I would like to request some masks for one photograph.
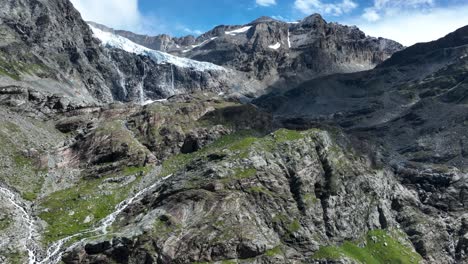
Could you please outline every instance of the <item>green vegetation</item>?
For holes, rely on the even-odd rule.
[[[282,248],[281,250],[281,246],[277,246],[271,249],[266,251],[265,254],[265,255],[269,257],[273,257],[278,255],[282,255],[283,253]]]
[[[225,149],[230,150],[232,154],[233,151],[249,147],[243,140],[250,140],[249,138],[256,139],[252,136],[257,134],[257,132],[249,130],[245,130],[228,135],[222,137],[206,147],[196,152],[191,153],[187,154],[179,154],[172,157],[163,162],[162,167],[162,176],[166,176],[176,172],[186,166],[191,162],[197,159],[207,159],[207,155],[221,152]]]
[[[41,168],[39,162],[39,157],[30,157],[24,154],[23,153],[25,149],[29,149],[36,144],[30,140],[30,132],[24,131],[20,126],[15,123],[7,121],[0,121],[0,144],[3,148],[0,148],[0,155],[5,157],[4,162],[9,165],[0,171],[0,179],[10,186],[15,187],[26,200],[34,200],[41,189],[44,181],[44,177],[47,173],[47,168]]]
[[[323,247],[313,255],[312,259],[333,259],[335,260],[345,258],[368,264],[396,263],[407,264],[421,262],[422,258],[418,253],[414,252],[412,248],[404,242],[408,243],[402,235],[396,231],[375,230],[368,232],[363,242],[366,246],[359,246],[363,243],[346,241],[343,245],[337,247],[333,246]]]
[[[294,233],[298,231],[299,230],[301,226],[298,220],[296,219],[292,221],[288,226],[288,230],[290,233]]]
[[[136,167],[126,167],[122,170],[122,174],[125,176],[138,175],[143,175],[148,173],[151,171],[151,167],[138,166]]]
[[[290,235],[296,232],[300,229],[301,225],[299,221],[296,219],[291,219],[291,217],[287,215],[281,214],[279,214],[274,217],[273,217],[272,221],[277,225],[284,227],[286,234],[284,235]]]
[[[269,190],[261,186],[254,186],[247,189],[247,192],[251,193],[264,194],[268,196],[275,196],[275,194]]]
[[[7,262],[5,263],[12,264],[24,264],[25,262],[26,254],[21,252],[11,252],[9,253],[5,253],[7,254],[0,253],[1,256],[2,254],[5,258],[6,256]]]
[[[45,210],[38,216],[49,224],[45,233],[45,242],[49,243],[57,240],[83,231],[91,227],[97,222],[113,212],[116,205],[128,197],[133,186],[139,179],[129,184],[123,185],[116,183],[104,183],[104,181],[110,177],[95,179],[83,181],[74,187],[56,192],[43,199],[40,204]],[[124,170],[124,174],[137,171],[144,171],[147,169],[139,168],[131,168]],[[100,188],[105,184],[105,188]]]
[[[304,136],[301,132],[293,130],[281,129],[280,129],[273,133],[273,135],[276,141],[280,143],[282,142],[298,140],[304,138]]]
[[[44,65],[36,64],[25,63],[20,61],[10,61],[5,59],[5,57],[0,55],[0,75],[1,75],[7,76],[17,81],[21,79],[21,75],[24,74],[37,74],[46,72],[46,68],[47,69]]]
[[[2,231],[6,229],[11,225],[12,221],[12,219],[8,217],[4,216],[4,217],[0,219],[0,231]]]
[[[311,207],[315,205],[315,204],[319,202],[319,201],[315,196],[315,195],[311,193],[306,193],[308,194],[305,194],[303,199],[305,204],[307,207]]]
[[[156,219],[153,225],[153,231],[152,233],[154,237],[165,237],[174,232],[180,231],[182,227],[179,225],[175,224],[169,220],[164,220],[160,218]]]
[[[270,151],[283,142],[297,140],[303,138],[307,132],[300,132],[283,129],[281,129],[271,134],[263,137],[259,132],[252,130],[242,130],[222,137],[206,147],[196,152],[188,154],[180,154],[172,157],[163,162],[163,175],[165,176],[180,170],[191,162],[197,159],[206,159],[208,154],[217,153],[228,153],[230,159],[241,159],[248,158],[249,152],[253,150]],[[254,175],[253,169],[242,172],[247,175],[236,174],[234,178],[243,177],[250,177]]]

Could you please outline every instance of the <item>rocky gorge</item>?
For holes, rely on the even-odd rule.
[[[405,48],[394,41],[367,36],[357,28],[327,22],[317,13],[293,24],[263,17],[245,25],[219,26],[199,37],[143,36],[84,21],[68,0],[0,0],[0,213],[0,263],[54,264],[59,263],[432,263],[468,263],[468,177],[466,171],[466,153],[468,45],[468,27],[461,28],[441,39]]]

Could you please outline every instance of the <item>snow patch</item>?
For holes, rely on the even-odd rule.
[[[276,50],[280,48],[281,46],[281,45],[278,41],[277,43],[273,45],[271,45],[267,46],[271,49]]]
[[[288,47],[291,48],[290,36],[290,32],[288,29]]]
[[[143,106],[151,104],[155,102],[165,102],[168,100],[166,99],[159,99],[157,100],[147,100],[142,104]]]
[[[215,37],[211,38],[202,42],[202,43],[194,45],[192,45],[190,49],[183,50],[183,51],[181,52],[186,53],[198,47],[204,46],[206,44],[218,38],[219,37]]]
[[[237,34],[246,32],[253,26],[245,26],[247,27],[243,27],[232,31],[227,31],[224,33],[230,35],[235,36]]]
[[[116,35],[112,33],[103,31],[90,25],[89,25],[93,32],[95,37],[102,41],[102,45],[120,49],[128,52],[147,56],[157,63],[160,64],[172,64],[178,67],[185,68],[189,68],[193,69],[197,71],[205,71],[209,70],[218,71],[226,71],[226,69],[220,66],[216,65],[212,63],[205,62],[201,62],[185,58],[174,56],[163,52],[152,50],[143,46],[137,44],[133,42],[126,38]]]

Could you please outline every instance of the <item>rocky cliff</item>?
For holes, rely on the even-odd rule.
[[[139,35],[124,31],[115,30],[93,23],[100,28],[110,30],[116,34],[126,37],[139,44],[150,48],[169,52],[176,55],[225,66],[243,73],[246,79],[258,81],[249,85],[256,86],[254,93],[261,94],[265,88],[274,89],[287,88],[294,84],[320,76],[336,73],[343,73],[361,71],[371,69],[403,48],[400,44],[387,39],[370,37],[356,27],[351,27],[333,23],[328,23],[317,13],[298,22],[288,23],[265,17],[260,18],[246,25],[232,26],[219,26],[195,39],[191,38],[169,38],[165,35],[153,37]]]
[[[120,101],[141,103],[145,101],[166,98],[175,94],[205,90],[216,92],[226,91],[230,87],[227,83],[228,77],[220,70],[202,69],[184,66],[177,63],[151,59],[150,56],[128,51],[122,48],[104,47],[102,42],[84,21],[69,1],[51,0],[35,0],[33,1],[3,1],[0,17],[2,39],[0,43],[0,77],[5,85],[12,85],[34,90],[46,96],[66,97],[72,108],[81,106]],[[185,59],[190,65],[199,63]]]
[[[395,42],[367,37],[358,29],[325,22],[316,14],[293,25],[264,17],[244,26],[221,26],[181,46],[194,45],[180,57],[143,46],[131,33],[116,33],[109,29],[87,25],[67,0],[1,1],[0,32],[5,37],[0,40],[0,217],[0,262],[39,264],[72,263],[425,263],[466,263],[468,246],[466,118],[467,36],[465,27],[439,40],[407,48],[370,71],[320,76],[324,74],[370,69],[400,47]],[[297,86],[287,91],[277,89],[247,104],[227,94],[240,91],[254,94],[274,73],[285,78],[293,70],[298,71]],[[331,64],[322,72],[316,71],[315,60]],[[250,75],[248,83],[232,85]]]

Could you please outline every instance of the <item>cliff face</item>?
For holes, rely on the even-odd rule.
[[[89,27],[66,0],[0,1],[0,52],[0,259],[1,263],[242,263],[466,263],[468,247],[468,188],[466,144],[468,47],[465,27],[433,43],[415,45],[398,53],[372,70],[356,73],[325,75],[372,68],[402,46],[392,41],[367,37],[356,28],[327,23],[317,14],[291,25],[264,17],[244,26],[220,26],[196,39],[175,40],[167,37],[160,44],[142,43],[171,47],[172,41],[181,47],[170,51],[187,57],[179,57],[138,45],[138,37],[99,26],[99,31]],[[254,94],[272,83],[273,92],[246,104],[228,94],[238,92]],[[294,71],[300,85],[284,92],[279,79],[292,80]],[[221,64],[197,61],[188,58],[196,58]]]
[[[99,101],[108,102],[112,101],[112,88],[103,76],[103,72],[108,70],[107,61],[103,58],[101,49],[97,40],[92,37],[92,32],[69,1],[58,0],[54,1],[35,0],[31,1],[5,1],[1,2],[2,8],[0,15],[2,38],[0,45],[4,63],[2,70],[8,72],[10,77],[17,80],[21,78],[31,82],[47,92],[65,94],[72,97],[79,97],[86,102]]]
[[[80,15],[68,1],[55,0],[51,1],[40,0],[28,1],[5,1],[1,3],[3,7],[0,14],[0,31],[4,36],[0,42],[1,77],[4,85],[12,85],[35,90],[45,96],[53,96],[66,97],[70,104],[65,107],[72,108],[93,104],[107,103],[115,101],[138,102],[164,98],[179,93],[203,90],[217,92],[226,91],[227,87],[225,74],[218,72],[193,69],[159,61],[151,60],[135,53],[104,47],[87,24],[82,20]]]
[[[289,88],[293,85],[320,76],[337,73],[343,73],[367,70],[372,68],[403,48],[399,43],[386,39],[368,37],[356,27],[349,27],[334,23],[328,23],[319,15],[315,14],[296,23],[286,23],[266,17],[260,18],[246,25],[234,26],[219,26],[195,39],[177,38],[169,38],[165,35],[153,37],[139,35],[113,29],[113,33],[126,37],[143,46],[202,61],[207,61],[239,71],[248,78],[258,82],[256,89],[257,93],[262,93],[265,88]]]

